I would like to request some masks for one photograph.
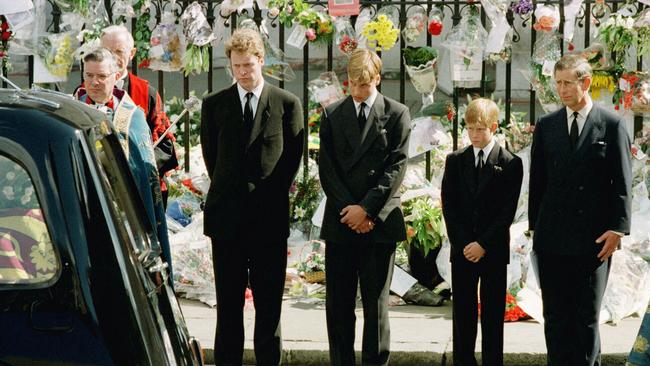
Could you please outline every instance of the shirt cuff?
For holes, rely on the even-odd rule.
[[[609,230],[612,232],[621,237],[624,237],[625,235],[624,233],[612,230]]]

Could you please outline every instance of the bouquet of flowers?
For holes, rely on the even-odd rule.
[[[397,7],[393,5],[390,5],[380,8],[375,19],[365,24],[362,31],[362,35],[367,39],[369,47],[374,49],[377,51],[388,51],[394,46],[397,41],[399,34],[399,22],[398,17],[399,11]]]
[[[334,33],[334,26],[331,16],[326,12],[314,10],[306,3],[301,0],[269,0],[268,4],[269,10],[269,15],[279,17],[280,23],[288,27],[297,24],[305,29],[304,36],[307,41],[325,45],[329,45],[332,41]]]
[[[461,21],[455,26],[449,32],[445,41],[446,45],[450,50],[452,78],[456,87],[461,87],[470,88],[479,86],[482,78],[482,62],[487,41],[487,33],[481,24],[479,8],[473,4],[469,6],[467,15],[462,17]]]
[[[431,35],[436,36],[440,35],[443,29],[443,14],[439,7],[435,7],[431,9],[431,11],[428,20],[427,30]]]
[[[406,43],[413,43],[417,41],[417,40],[424,30],[425,26],[427,23],[427,17],[425,8],[421,6],[413,6],[408,10],[406,22],[404,27],[402,31],[402,36]]]
[[[38,54],[43,60],[48,71],[53,75],[59,77],[66,77],[71,70],[74,59],[74,53],[79,45],[78,41],[75,36],[74,32],[63,32],[65,33],[49,34],[39,38]]]
[[[556,109],[560,103],[555,86],[552,80],[554,66],[561,56],[559,38],[555,31],[559,25],[560,21],[559,9],[555,6],[538,5],[535,11],[535,16],[537,21],[532,27],[537,31],[539,35],[534,47],[533,53],[527,76],[530,81],[533,88],[537,93],[537,96],[543,109],[548,112]]]
[[[148,53],[149,59],[149,68],[153,70],[167,71],[168,72],[179,71],[183,66],[183,58],[185,50],[185,41],[178,29],[175,23],[175,17],[171,11],[166,11],[163,15],[161,23],[156,26],[152,33],[150,41],[151,46]]]
[[[180,18],[187,44],[186,50],[183,59],[183,67],[185,76],[192,74],[199,74],[203,71],[209,71],[210,61],[209,57],[210,43],[214,38],[212,30],[203,12],[201,5],[195,1],[186,8]]]
[[[607,93],[612,94],[616,91],[616,84],[614,78],[610,72],[602,70],[595,70],[592,75],[592,82],[590,88],[590,93],[593,99],[597,100],[601,99],[603,91]]]
[[[405,67],[411,81],[417,91],[422,94],[422,99],[423,107],[433,103],[433,94],[435,91],[437,83],[436,78],[436,63],[438,55],[436,49],[429,47],[412,47],[408,46],[403,53]]]
[[[290,223],[304,223],[306,227],[301,228],[303,232],[307,232],[311,224],[310,220],[318,206],[320,200],[321,190],[320,181],[318,175],[318,169],[316,161],[309,159],[309,167],[306,172],[303,164],[302,164],[289,191],[289,201]]]
[[[631,46],[636,43],[636,35],[634,29],[634,19],[629,16],[625,16],[619,13],[616,13],[611,15],[607,21],[598,28],[598,37],[607,47],[610,51],[620,53],[623,55],[626,54]],[[623,60],[616,60],[622,65],[625,57],[619,57]]]
[[[512,292],[509,289],[506,293],[506,307],[504,317],[504,321],[511,322],[529,318],[528,314],[527,314],[521,309],[517,303],[516,293]]]
[[[8,47],[9,49],[8,43],[12,36],[12,33],[10,29],[9,24],[4,17],[0,16],[0,68],[8,67]]]
[[[512,28],[507,20],[506,15],[511,0],[481,0],[481,3],[491,23],[491,29],[488,35],[488,41],[486,47],[486,52],[485,59],[492,61],[501,61],[510,62],[511,49],[513,34]]]
[[[528,16],[527,15],[532,12],[533,8],[532,0],[517,0],[512,3],[511,8],[512,12],[522,17]]]
[[[425,257],[429,251],[435,249],[441,245],[443,239],[446,234],[442,213],[442,208],[439,200],[433,201],[428,195],[410,200],[403,204],[407,233],[407,243],[422,251]]]
[[[647,73],[637,73],[638,78],[632,87],[633,92],[631,108],[634,113],[638,114],[645,114],[650,113],[650,75]]]
[[[62,12],[69,13],[76,13],[81,15],[85,17],[88,16],[88,12],[90,7],[89,0],[53,0],[56,4],[61,10]]]
[[[325,281],[325,272],[326,268],[325,257],[324,255],[317,251],[311,251],[307,256],[304,261],[300,262],[297,267],[297,270],[301,276],[305,277],[306,281],[312,283],[320,283]]]
[[[344,54],[349,55],[357,48],[358,44],[355,33],[354,29],[352,26],[348,17],[339,17],[334,20],[334,24],[336,32],[334,39],[334,43],[337,45],[339,50]]]

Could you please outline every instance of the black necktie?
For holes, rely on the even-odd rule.
[[[481,172],[483,168],[484,164],[483,160],[484,154],[483,150],[481,148],[478,153],[478,161],[476,165],[476,181],[477,185],[480,178]]]
[[[365,103],[361,103],[358,115],[358,118],[359,128],[362,133],[367,120],[365,113],[365,108],[366,104]]]
[[[246,102],[244,108],[244,124],[243,129],[245,138],[248,139],[252,130],[252,127],[254,123],[254,116],[252,108],[251,101],[253,95],[252,91],[246,94]]]
[[[578,140],[579,132],[577,120],[578,116],[578,112],[575,112],[571,115],[573,116],[573,120],[570,127],[570,132],[569,134],[571,143],[571,147],[574,151],[575,150]]]

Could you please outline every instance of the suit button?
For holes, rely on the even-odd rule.
[[[368,172],[368,176],[374,176],[375,174],[375,170],[371,170]]]
[[[579,186],[578,189],[579,190],[581,191],[584,190],[584,186]]]

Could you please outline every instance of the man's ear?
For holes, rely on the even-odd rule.
[[[495,133],[495,132],[498,127],[498,121],[497,123],[496,121],[492,123],[490,127],[490,131],[493,133]]]
[[[379,74],[377,75],[376,76],[376,85],[379,85],[381,81],[381,75]]]
[[[129,61],[132,61],[136,54],[137,50],[137,48],[133,47],[130,52],[129,59]]]
[[[582,87],[583,91],[585,91],[589,90],[592,80],[592,78],[591,77],[587,77],[582,80]]]

